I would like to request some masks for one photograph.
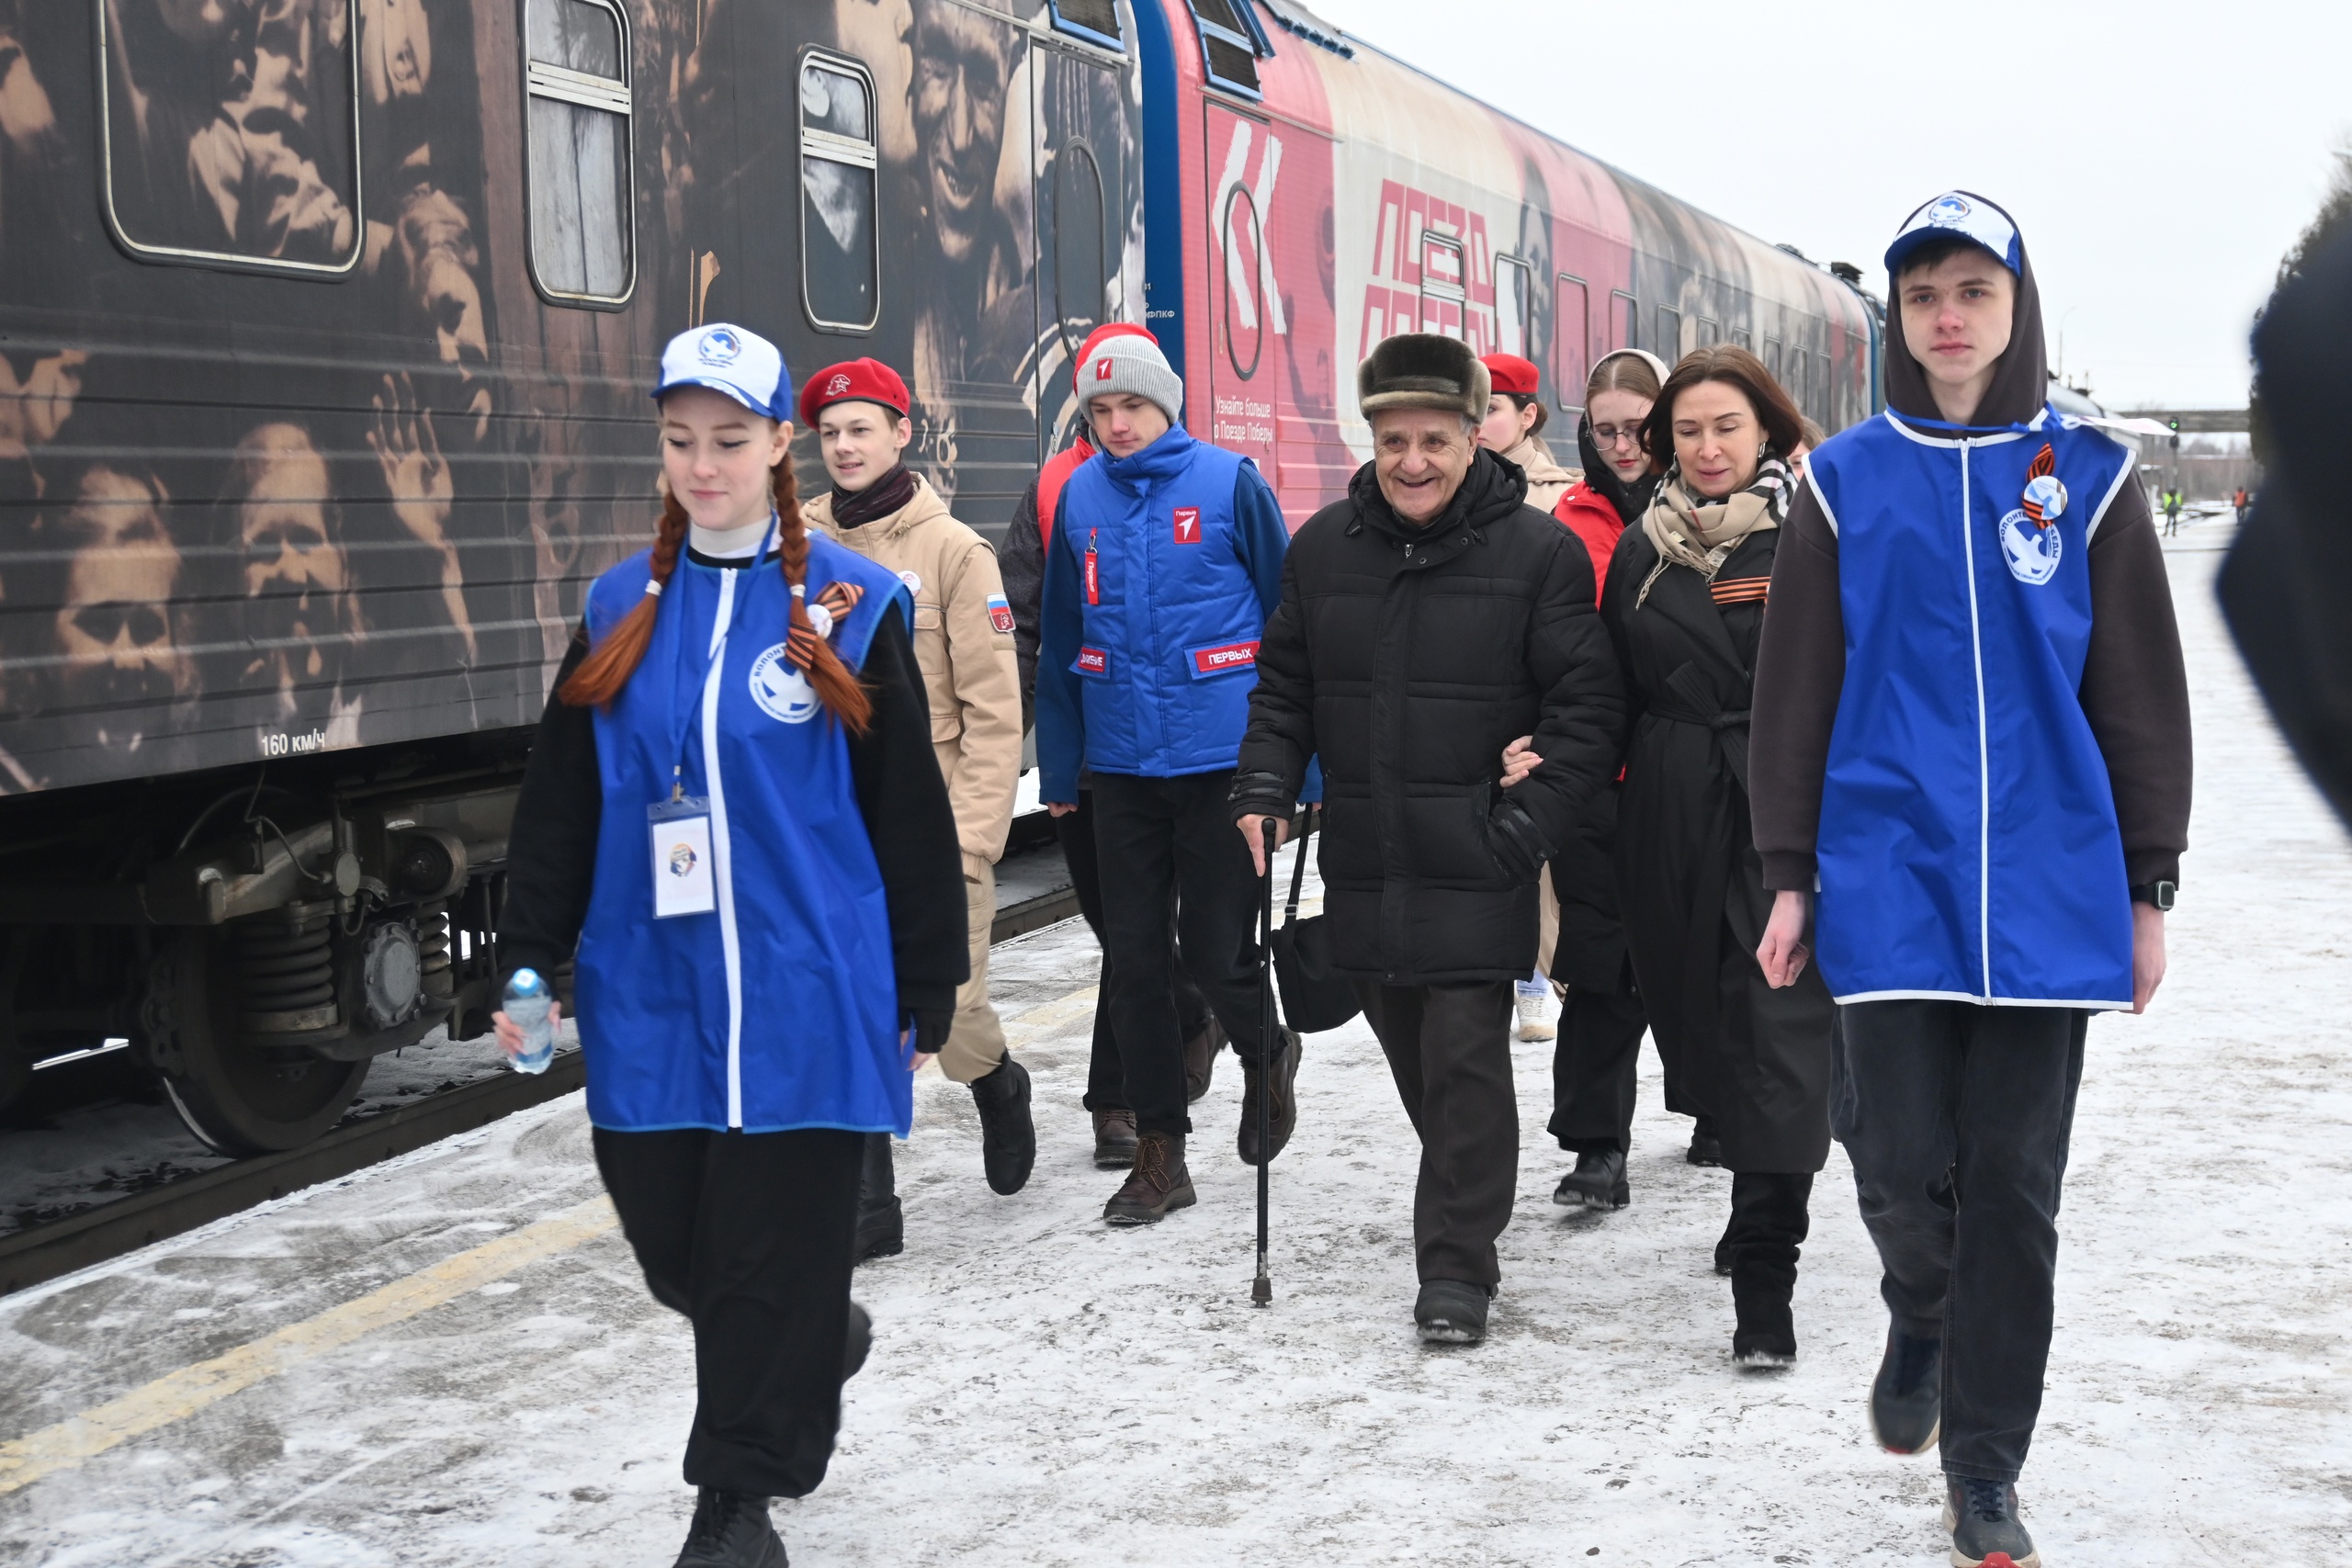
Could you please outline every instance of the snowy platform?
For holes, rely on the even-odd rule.
[[[1252,1175],[1230,1156],[1239,1083],[1229,1056],[1198,1112],[1197,1207],[1147,1231],[1107,1231],[1097,1214],[1119,1177],[1092,1169],[1080,1097],[1096,955],[1075,920],[998,950],[999,999],[1037,1077],[1042,1154],[1029,1190],[1009,1200],[987,1192],[968,1095],[928,1075],[901,1168],[909,1250],[858,1273],[879,1328],[825,1487],[775,1512],[797,1564],[1922,1564],[1942,1562],[1934,1463],[1875,1451],[1861,1404],[1884,1325],[1842,1154],[1820,1180],[1796,1304],[1803,1359],[1780,1375],[1731,1369],[1728,1286],[1709,1269],[1729,1178],[1680,1162],[1689,1123],[1664,1115],[1649,1059],[1625,1212],[1571,1216],[1547,1201],[1566,1161],[1546,1140],[1548,1046],[1521,1047],[1521,1179],[1491,1341],[1474,1350],[1422,1349],[1409,1325],[1411,1134],[1362,1024],[1309,1041],[1298,1137],[1275,1168],[1274,1306],[1250,1307]],[[96,1568],[668,1563],[691,1505],[676,1473],[692,1388],[684,1325],[650,1303],[602,1201],[576,1097],[0,1303],[0,1562]],[[2095,1022],[2064,1224],[2059,1328],[2041,1431],[2021,1492],[2050,1564],[2340,1563],[2352,1550],[2352,1097],[2343,1069],[2352,1029],[2352,853],[2259,715],[2211,609],[2221,525],[2171,542],[2198,709],[2200,800],[2166,987],[2152,1017]]]

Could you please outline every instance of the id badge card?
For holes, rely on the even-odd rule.
[[[654,917],[661,919],[713,912],[716,903],[708,800],[687,795],[649,807]]]

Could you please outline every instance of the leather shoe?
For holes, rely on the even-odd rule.
[[[1939,1432],[1941,1339],[1938,1337],[1910,1336],[1891,1325],[1881,1365],[1871,1390],[1870,1413],[1873,1435],[1883,1450],[1906,1456],[1918,1453],[1936,1444]]]
[[[1134,1165],[1127,1180],[1105,1206],[1104,1219],[1113,1225],[1153,1224],[1176,1209],[1193,1205],[1196,1196],[1184,1162],[1182,1135],[1154,1132],[1138,1134]]]
[[[1254,1166],[1268,1162],[1283,1151],[1295,1130],[1296,1117],[1295,1081],[1303,1053],[1301,1038],[1286,1026],[1280,1030],[1280,1045],[1272,1057],[1271,1066],[1244,1058],[1245,1085],[1237,1147],[1242,1163]],[[1271,1130],[1271,1151],[1261,1157],[1259,1141],[1259,1098],[1261,1092],[1268,1093]]]
[[[1210,1089],[1217,1055],[1228,1040],[1222,1026],[1212,1013],[1200,1030],[1183,1043],[1183,1058],[1188,1103],[1198,1101]]]
[[[684,1549],[675,1560],[673,1568],[788,1568],[786,1552],[771,1522],[768,1498],[703,1486]]]
[[[1630,1202],[1630,1190],[1625,1170],[1625,1156],[1621,1151],[1610,1150],[1579,1153],[1575,1168],[1561,1179],[1554,1195],[1554,1202],[1567,1207],[1623,1208]]]
[[[1095,1137],[1094,1162],[1098,1168],[1126,1168],[1131,1167],[1136,1156],[1137,1140],[1136,1118],[1132,1109],[1096,1110],[1091,1114]]]

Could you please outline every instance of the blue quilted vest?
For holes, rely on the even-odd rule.
[[[1848,664],[1827,763],[1819,832],[1818,963],[1838,1002],[1940,998],[1990,1004],[2129,1008],[2132,995],[2132,924],[2125,865],[2107,768],[2078,699],[2092,624],[2088,545],[2113,498],[2134,474],[2134,455],[2097,429],[2071,425],[2047,407],[2026,426],[1969,434],[1906,424],[1891,412],[1838,434],[1810,457],[1807,475],[1837,533]]]
[[[604,802],[593,891],[577,957],[577,999],[593,1122],[618,1132],[695,1128],[767,1132],[819,1127],[908,1134],[912,1094],[899,1036],[892,946],[881,877],[855,794],[845,737],[783,653],[788,625],[789,592],[775,560],[722,570],[681,558],[662,596],[650,647],[619,697],[594,719]],[[717,910],[655,919],[648,807],[670,799],[675,766],[685,795],[708,799]],[[892,574],[826,538],[811,536],[807,574],[809,599],[838,580],[864,588],[864,598],[831,633],[832,646],[852,669],[861,668],[881,617],[894,610],[912,621],[905,589]],[[602,636],[643,598],[650,551],[604,572],[590,591],[586,617],[592,639]]]

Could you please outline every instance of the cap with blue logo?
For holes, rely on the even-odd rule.
[[[1946,235],[1966,240],[1991,253],[2014,274],[2022,275],[2022,252],[2017,227],[2006,213],[1984,198],[1951,190],[1917,209],[1906,220],[1885,253],[1884,265],[1891,279],[1898,276],[1907,258],[1924,244]]]
[[[711,323],[684,332],[672,339],[663,353],[660,380],[651,394],[657,400],[674,388],[690,385],[707,387],[729,396],[758,414],[782,422],[791,421],[793,384],[779,349],[764,338],[746,329],[726,323]]]

